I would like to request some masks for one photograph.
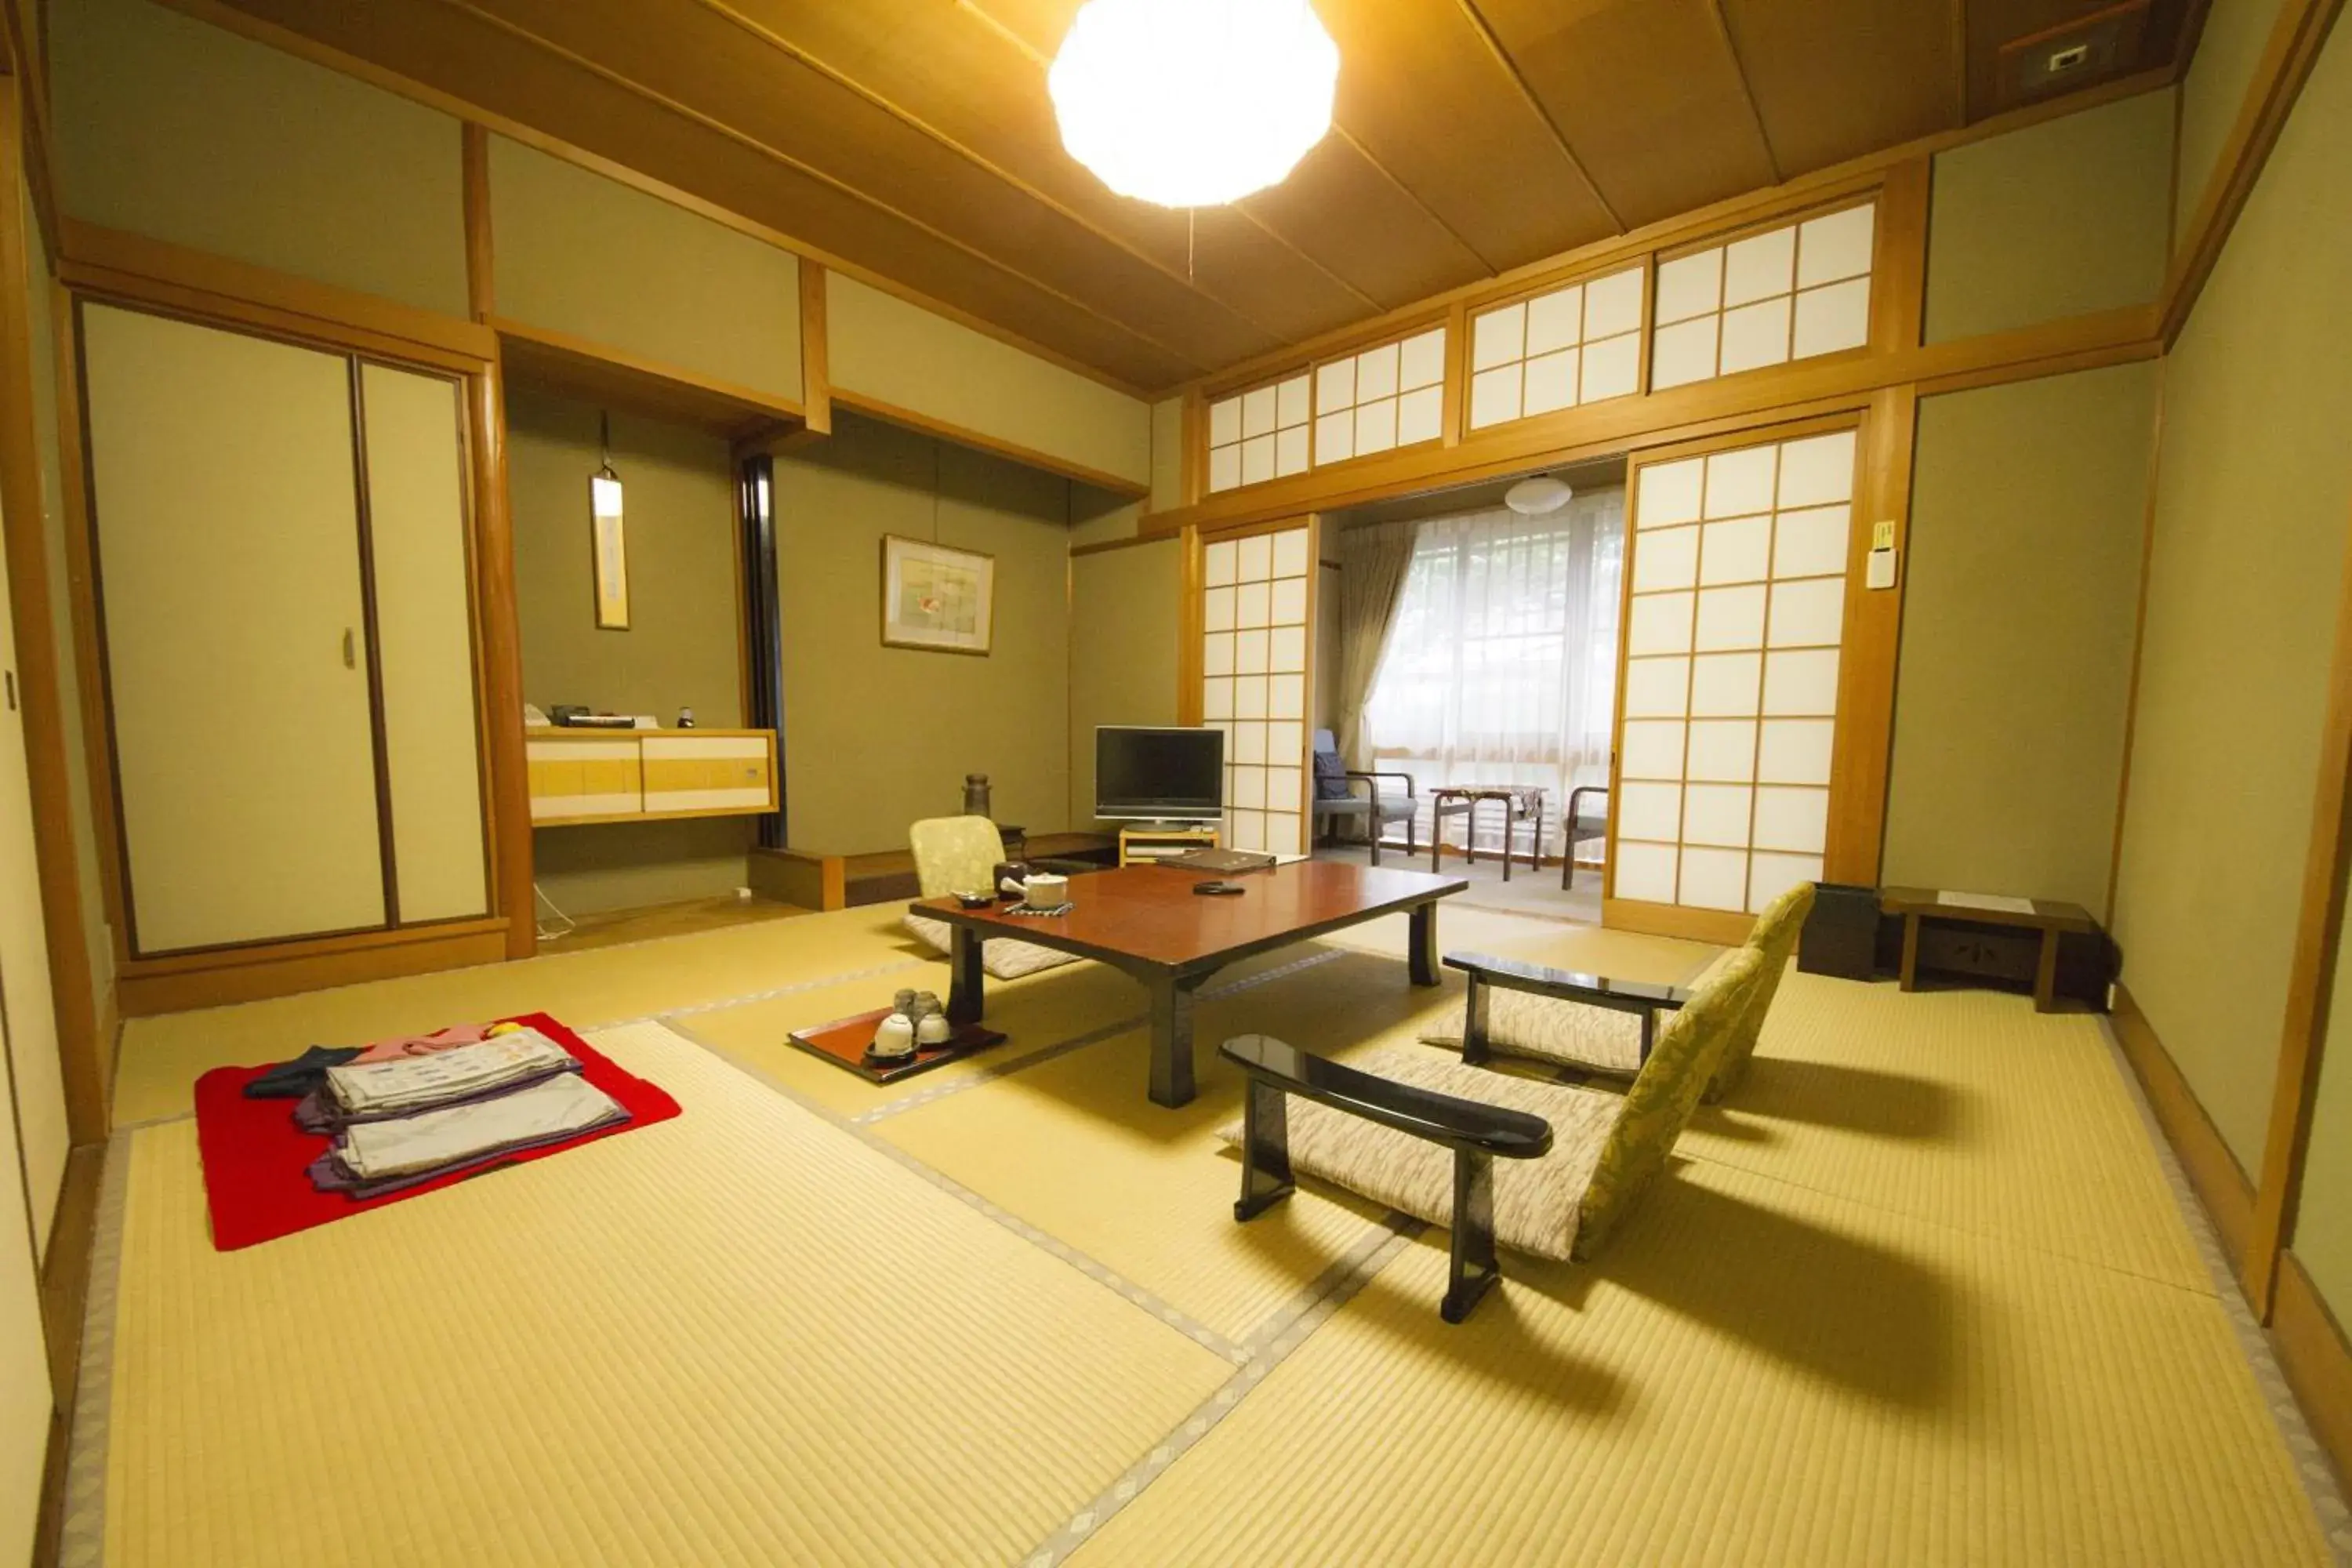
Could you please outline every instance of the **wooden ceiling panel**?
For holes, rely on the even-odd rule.
[[[1318,10],[1339,46],[1342,61],[1335,118],[1350,136],[1496,271],[1507,269],[1618,232],[1614,219],[1548,123],[1457,0],[1320,0]]]
[[[1043,77],[1080,0],[166,0],[199,16],[239,10],[659,180],[1120,381],[1154,390],[1265,353],[1453,287],[1993,111],[2001,45],[2113,8],[2107,0],[1314,0],[1343,52],[1336,126],[1285,183],[1234,206],[1185,215],[1114,195],[1062,149]],[[2170,59],[2192,0],[2146,0],[2146,24],[2110,76]]]
[[[700,0],[712,10],[735,17],[748,35],[800,53],[819,68],[846,79],[971,162],[975,173],[1048,202],[1176,277],[1188,276],[1190,243],[1184,214],[1115,195],[1064,151],[1045,83],[1045,55],[983,14],[965,5],[942,10],[937,0],[868,0],[855,5],[806,4],[806,0]],[[1370,303],[1275,237],[1242,225],[1249,233],[1224,233],[1216,250],[1223,264],[1198,267],[1194,283],[1202,292],[1282,340],[1310,335],[1368,310]],[[903,47],[919,28],[927,32],[927,47]]]
[[[1637,226],[1777,182],[1736,61],[1708,0],[1472,0],[1614,210],[1628,226]]]
[[[1896,5],[1879,0],[1811,0],[1801,6],[1787,0],[1719,0],[1731,40],[1783,179],[1960,124],[1963,117],[1958,0],[1910,0]]]
[[[1491,268],[1405,188],[1348,139],[1335,132],[1316,144],[1282,184],[1244,199],[1240,207],[1297,248],[1387,309],[1494,273]]]
[[[738,133],[1079,301],[1112,312],[1143,334],[1201,363],[1224,363],[1277,346],[1282,339],[1053,205],[1030,197],[924,132],[791,55],[761,44],[713,9],[687,0],[663,0],[656,28],[646,26],[646,0],[448,0],[456,7],[519,27],[528,36],[628,79],[671,104],[686,104]]]
[[[924,227],[875,205],[468,15],[448,9],[446,25],[424,27],[418,18],[442,7],[390,6],[374,0],[234,0],[235,8],[527,125],[844,258],[1139,388],[1167,386],[1199,373],[1202,365],[1123,324],[955,246]]]
[[[2114,0],[1969,0],[1966,6],[1969,115],[1974,121],[2010,107],[1999,89],[2002,46],[2121,11]],[[2143,22],[2136,22],[2139,47],[2135,55],[2111,62],[2097,77],[2080,85],[2163,65],[2175,58],[2190,10],[2203,8],[2190,0],[2148,0]]]

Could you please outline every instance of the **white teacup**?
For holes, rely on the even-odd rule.
[[[1070,901],[1068,877],[1060,874],[1041,872],[1033,874],[1024,882],[1024,896],[1028,908],[1039,910],[1055,909]]]

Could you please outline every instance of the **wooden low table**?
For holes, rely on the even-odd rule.
[[[1151,1047],[1150,1099],[1164,1106],[1181,1106],[1195,1096],[1192,1022],[1194,994],[1216,973],[1235,962],[1402,910],[1410,913],[1409,970],[1412,984],[1439,984],[1436,901],[1467,889],[1466,881],[1420,873],[1308,860],[1226,877],[1247,889],[1240,896],[1213,897],[1193,894],[1193,884],[1220,879],[1171,866],[1137,865],[1071,879],[1072,911],[1054,918],[1011,914],[1003,905],[966,910],[953,898],[922,900],[913,910],[953,926],[949,1018],[960,1024],[978,1023],[983,1009],[982,945],[990,938],[1009,938],[1100,961],[1139,980],[1150,993]]]
[[[2054,1010],[2058,945],[2061,933],[2096,931],[2098,924],[2080,905],[2057,900],[2028,900],[2029,910],[2012,910],[1964,902],[1948,902],[1938,890],[1888,887],[1880,891],[1881,910],[1904,918],[1904,933],[1898,987],[1905,992],[1916,991],[1922,921],[1933,921],[2012,927],[2039,931],[2041,939],[2032,994],[2035,1011],[2044,1014]]]

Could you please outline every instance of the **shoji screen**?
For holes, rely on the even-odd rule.
[[[1304,524],[1273,532],[1208,542],[1203,549],[1203,722],[1226,733],[1226,807],[1224,841],[1229,847],[1284,855],[1304,854],[1307,845],[1306,809],[1311,753],[1307,724],[1311,661],[1312,580],[1316,566],[1313,527]]]
[[[1639,467],[1636,476],[1611,892],[1612,898],[1725,911],[1757,911],[1791,883],[1821,879],[1826,838],[1855,468],[1855,433],[1848,430]]]

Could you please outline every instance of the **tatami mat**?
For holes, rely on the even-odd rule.
[[[427,1030],[451,1023],[547,1008],[582,1025],[613,1023],[925,956],[898,928],[905,906],[894,904],[778,920],[640,944],[571,952],[554,947],[529,961],[394,979],[244,1005],[125,1021],[120,1050],[115,1100],[118,1125],[188,1113],[194,1079],[213,1067],[283,1059],[312,1043],[354,1044],[400,1032]],[[882,981],[884,1003],[898,978]]]
[[[1177,1111],[1150,1105],[1141,987],[1093,964],[989,987],[1003,1050],[880,1089],[784,1045],[786,1030],[881,1005],[901,984],[944,988],[946,966],[905,942],[896,905],[134,1024],[125,1039],[121,1115],[173,1115],[201,1068],[485,1015],[542,1007],[577,1024],[668,1014],[598,1041],[686,1103],[679,1121],[238,1254],[210,1250],[190,1122],[129,1132],[121,1276],[91,1344],[113,1348],[93,1502],[110,1563],[977,1562],[1239,1563],[2304,1563],[2326,1551],[2285,1447],[2095,1018],[2034,1016],[2021,998],[1788,977],[1748,1084],[1685,1137],[1676,1166],[1595,1264],[1550,1266],[1507,1255],[1503,1287],[1462,1327],[1439,1321],[1445,1233],[1400,1242],[1375,1208],[1312,1184],[1247,1226],[1230,1218],[1239,1169],[1213,1136],[1240,1100],[1213,1048],[1229,1033],[1263,1031],[1342,1056],[1412,1038],[1460,1008],[1460,976],[1432,991],[1405,984],[1402,916],[1254,961],[1220,978],[1196,1013],[1201,1098]],[[1440,942],[1653,981],[1688,979],[1714,952],[1700,945],[1449,907]]]
[[[1230,1374],[1232,1368],[1126,1300],[667,1030],[648,1024],[600,1035],[599,1048],[676,1093],[686,1111],[677,1121],[245,1252],[217,1255],[206,1242],[193,1124],[181,1121],[132,1133],[105,1500],[107,1562],[124,1564],[534,1563],[1002,1563],[1015,1557],[1116,1476]]]
[[[1148,1102],[1149,1033],[1141,1028],[1022,1071],[996,1085],[909,1110],[875,1124],[877,1132],[923,1162],[1137,1281],[1232,1340],[1244,1340],[1343,1257],[1385,1211],[1328,1191],[1308,1194],[1250,1227],[1230,1223],[1240,1170],[1214,1137],[1214,1128],[1240,1113],[1242,1078],[1216,1057],[1215,1043],[1237,1032],[1262,1031],[1327,1051],[1422,1009],[1443,1005],[1439,993],[1405,986],[1400,964],[1353,952],[1253,991],[1201,1003],[1196,1015],[1198,1098],[1173,1110]]]
[[[2114,1069],[2099,1018],[2087,1013],[2034,1015],[2026,997],[1977,990],[1902,994],[1890,984],[1864,985],[1790,972],[1778,994],[1748,1079],[1727,1105],[1702,1112],[1682,1144],[1683,1152],[1929,1220],[2204,1291],[2209,1276],[2186,1231],[2127,1089]]]
[[[2210,1299],[1700,1163],[1665,1182],[1598,1267],[1506,1262],[1506,1281],[1467,1326],[1444,1326],[1433,1310],[1445,1274],[1442,1233],[1407,1249],[1193,1450],[1079,1552],[1084,1564],[1240,1563],[1432,1564],[1459,1563],[2294,1564],[2324,1560],[2314,1520],[2226,1324]]]

